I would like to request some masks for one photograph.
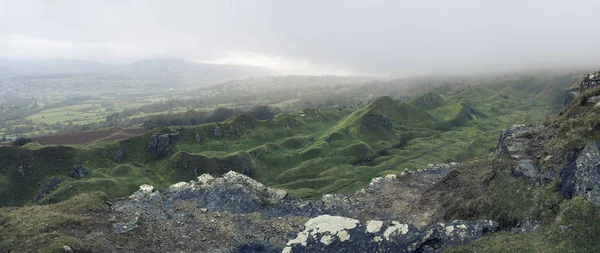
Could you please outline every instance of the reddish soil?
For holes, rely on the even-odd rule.
[[[106,129],[86,131],[74,133],[46,136],[32,138],[33,141],[38,142],[44,145],[58,145],[81,144],[88,144],[94,142],[103,142],[114,141],[134,136],[140,135],[146,132],[146,130],[142,128],[130,128],[126,129],[119,127],[111,127],[113,128]]]

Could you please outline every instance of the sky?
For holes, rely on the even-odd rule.
[[[97,61],[105,63],[124,63],[153,58],[178,58],[201,62],[227,64],[243,64],[269,67],[287,74],[379,75],[396,76],[438,73],[472,73],[572,67],[600,67],[600,0],[421,0],[369,1],[337,0],[320,1],[304,0],[226,0],[212,1],[190,0],[0,0],[0,59],[72,59]]]

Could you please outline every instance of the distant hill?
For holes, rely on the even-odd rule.
[[[72,74],[95,73],[106,71],[110,69],[110,67],[97,62],[81,60],[4,60],[0,59],[0,68],[10,70],[13,74],[30,75],[40,75],[63,74]]]
[[[274,72],[268,68],[251,66],[236,65],[207,64],[178,59],[167,58],[165,59],[157,59],[137,61],[126,65],[115,68],[114,72],[139,79],[165,80],[170,80],[174,79],[181,80],[187,80],[195,82],[202,82],[208,84],[213,84],[230,80],[247,78],[257,76],[262,76],[274,74]]]

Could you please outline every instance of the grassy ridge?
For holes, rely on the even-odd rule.
[[[327,193],[347,193],[365,187],[372,177],[424,167],[431,163],[458,161],[486,154],[495,144],[500,130],[515,123],[535,124],[542,121],[554,108],[562,87],[568,87],[574,81],[569,78],[514,78],[466,88],[449,94],[424,93],[406,104],[385,96],[362,108],[326,111],[308,109],[292,114],[279,115],[274,120],[260,121],[246,115],[231,118],[221,123],[187,127],[155,129],[143,135],[114,142],[69,147],[29,145],[24,148],[0,147],[0,197],[4,206],[29,204],[50,178],[58,177],[66,179],[55,190],[40,200],[40,204],[57,202],[83,192],[104,191],[110,198],[127,196],[142,184],[150,184],[160,189],[179,181],[188,181],[203,173],[221,173],[231,170],[245,172],[267,185],[285,189],[295,196],[311,198]],[[173,142],[168,158],[151,157],[145,150],[151,136],[157,132],[171,132],[178,131],[182,139]],[[80,180],[67,177],[76,162],[80,162],[92,172]],[[124,151],[124,162],[116,163],[110,153],[115,151]],[[215,128],[219,129],[221,136],[215,136]],[[18,168],[25,165],[23,174]],[[202,137],[199,143],[196,136]]]

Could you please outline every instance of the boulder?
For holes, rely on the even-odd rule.
[[[202,141],[202,137],[198,134],[196,134],[195,137],[196,142],[201,142]]]
[[[165,134],[157,133],[152,136],[148,144],[147,148],[147,152],[156,157],[163,157],[169,153],[171,141],[180,139],[179,133],[171,133]]]
[[[124,159],[124,154],[123,150],[114,150],[110,151],[111,155],[116,163],[123,163]]]
[[[523,147],[518,135],[528,129],[524,124],[513,125],[513,126],[509,128],[503,129],[500,135],[496,148],[496,153],[500,155],[505,155],[521,151]]]
[[[70,177],[75,178],[77,179],[82,178],[86,175],[90,173],[90,171],[83,166],[81,162],[77,162],[79,163],[75,163],[72,170],[69,174]]]
[[[221,129],[220,129],[219,125],[216,125],[213,131],[213,136],[217,138],[221,137],[222,135]]]
[[[589,97],[587,101],[589,103],[596,104],[600,102],[600,96],[591,96],[593,97]]]
[[[600,205],[600,140],[587,144],[578,156],[574,156],[560,172],[561,181],[559,185],[559,190],[565,198],[570,198],[574,196],[581,196],[585,198],[596,205]]]
[[[229,129],[226,133],[227,136],[238,136],[239,134],[239,130],[232,125],[230,125]]]

